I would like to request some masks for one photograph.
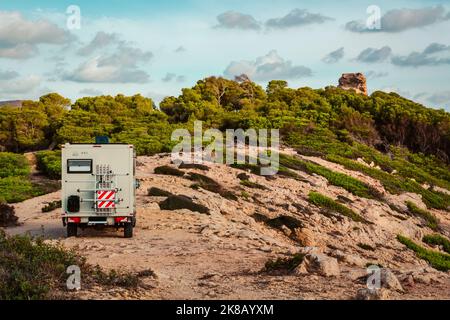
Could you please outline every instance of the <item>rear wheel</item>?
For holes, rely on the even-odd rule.
[[[69,223],[68,225],[67,223],[67,237],[76,237],[77,235],[77,228],[78,228],[77,224],[73,223]]]
[[[124,237],[127,238],[132,238],[133,236],[133,223],[131,222],[127,223],[126,222],[124,229]]]

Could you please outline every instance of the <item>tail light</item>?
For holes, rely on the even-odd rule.
[[[79,224],[81,222],[81,218],[79,217],[70,217],[68,220],[69,223],[74,223]]]
[[[115,217],[115,223],[121,223],[128,222],[128,221],[127,217]]]

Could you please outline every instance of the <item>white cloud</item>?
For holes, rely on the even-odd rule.
[[[442,6],[437,6],[435,7],[429,7],[417,9],[397,9],[389,11],[381,18],[381,29],[368,29],[363,21],[351,21],[346,24],[346,29],[353,32],[357,32],[361,33],[366,32],[399,32],[411,29],[423,27],[431,25],[450,19],[450,12],[446,14],[445,8]]]
[[[97,50],[106,47],[111,44],[118,42],[118,35],[114,33],[106,33],[102,31],[99,31],[89,44],[79,49],[78,52],[79,55],[85,56],[89,55],[93,53]]]
[[[404,67],[415,67],[426,66],[449,65],[450,63],[450,56],[444,57],[436,56],[434,55],[438,53],[442,53],[446,51],[450,51],[450,46],[445,45],[437,43],[433,43],[428,46],[421,52],[417,52],[415,51],[406,56],[394,56],[392,59],[392,63],[397,66]]]
[[[17,78],[20,75],[17,72],[13,71],[1,71],[0,69],[0,81],[3,80],[9,80]]]
[[[331,18],[323,15],[319,13],[312,13],[307,10],[301,9],[294,9],[283,17],[270,19],[266,22],[266,26],[269,28],[283,29],[308,25],[311,24],[320,24],[328,21],[335,20]]]
[[[433,94],[427,98],[427,100],[435,105],[441,106],[445,106],[449,107],[450,105],[450,91],[442,91]]]
[[[383,47],[379,49],[373,48],[368,48],[364,50],[360,53],[356,59],[358,62],[373,63],[382,62],[389,58],[392,52],[391,48],[387,46]]]
[[[81,95],[88,96],[100,96],[104,94],[99,90],[98,90],[91,88],[87,88],[79,91],[80,96]]]
[[[15,76],[14,79],[6,79],[8,80],[2,79],[0,81],[0,95],[5,96],[15,97],[18,95],[29,94],[35,90],[41,83],[41,78],[35,75],[28,75],[30,76],[20,78]]]
[[[72,72],[63,72],[63,79],[78,82],[113,83],[145,83],[149,82],[149,76],[146,71],[139,69],[138,65],[149,61],[153,56],[152,52],[142,50],[138,48],[131,47],[127,45],[120,45],[113,54],[94,57],[83,63]]]
[[[219,23],[215,28],[237,29],[246,30],[257,30],[261,29],[260,23],[254,19],[251,15],[245,14],[235,11],[227,11],[216,17]]]
[[[238,75],[245,74],[253,80],[258,81],[266,81],[280,79],[295,79],[312,76],[312,70],[304,66],[294,66],[291,61],[288,61],[279,56],[276,50],[272,50],[266,55],[258,58],[254,61],[235,61],[231,62],[224,72],[224,75],[228,77],[233,78]]]
[[[336,63],[340,61],[344,56],[344,47],[343,47],[331,52],[325,56],[322,60],[324,62],[330,64]]]
[[[20,12],[0,11],[0,57],[16,59],[26,59],[31,57],[38,52],[37,45],[42,44],[66,44],[74,38],[68,32],[54,24],[46,20],[42,19],[35,21],[25,19]]]

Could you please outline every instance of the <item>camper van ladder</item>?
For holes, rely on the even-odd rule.
[[[96,165],[96,171],[95,176],[96,180],[95,185],[95,206],[97,214],[112,214],[115,210],[115,205],[117,193],[116,190],[117,190],[114,182],[115,176],[111,169],[109,165]]]

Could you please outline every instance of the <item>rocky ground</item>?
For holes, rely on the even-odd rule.
[[[206,175],[237,196],[237,200],[230,200],[202,188],[191,189],[193,182],[185,177],[154,174],[154,168],[170,164],[170,155],[159,155],[151,157],[138,157],[137,176],[142,182],[137,197],[137,210],[138,220],[133,239],[124,239],[120,230],[84,230],[78,238],[65,239],[65,231],[59,217],[59,210],[43,214],[40,209],[47,203],[60,198],[59,191],[14,205],[22,226],[6,229],[11,234],[30,232],[35,235],[42,235],[69,248],[76,248],[93,264],[98,264],[107,269],[138,271],[151,268],[157,276],[143,279],[145,285],[137,290],[84,288],[70,297],[85,299],[348,299],[361,298],[367,298],[369,293],[365,292],[366,265],[375,263],[384,267],[382,274],[384,289],[377,293],[380,299],[450,299],[450,273],[436,271],[395,239],[398,233],[417,241],[425,234],[434,233],[416,218],[393,211],[388,204],[353,196],[341,188],[329,185],[326,179],[298,172],[304,179],[298,180],[282,177],[268,179],[250,174],[250,181],[265,187],[258,189],[242,186],[237,176],[244,171],[217,164],[207,164],[210,170],[182,169],[185,173],[194,172]],[[326,215],[318,208],[308,202],[307,198],[309,191],[318,191],[335,199],[339,197],[346,205],[374,224],[358,223],[343,217]],[[194,202],[209,207],[209,215],[183,209],[161,210],[158,204],[167,198],[146,195],[152,186],[175,194],[189,196]],[[333,170],[351,175],[369,183],[385,194],[390,203],[402,207],[406,199],[424,207],[419,195],[412,194],[396,196],[387,194],[378,181],[318,158],[307,158]],[[278,274],[260,272],[268,260],[299,253],[307,254],[303,263],[292,272]],[[441,220],[444,232],[448,237],[450,222],[449,213],[433,211]],[[293,228],[287,223],[270,227],[262,218],[280,221],[294,221],[300,224]],[[358,244],[370,245],[374,250],[363,249]]]

